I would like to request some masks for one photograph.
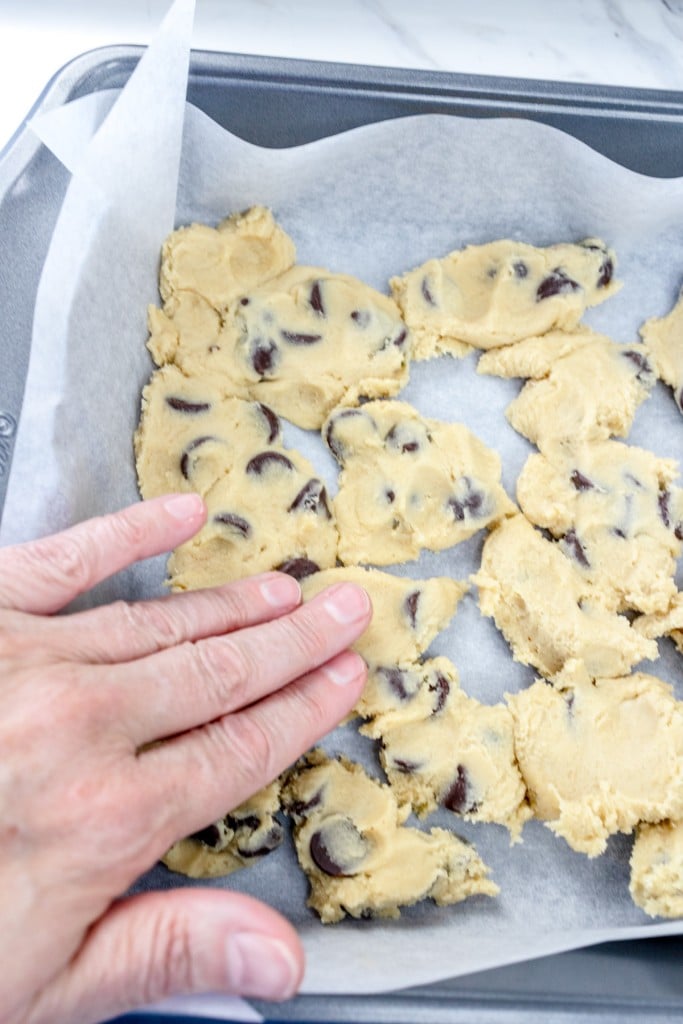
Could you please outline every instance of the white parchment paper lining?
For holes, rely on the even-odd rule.
[[[172,223],[215,222],[228,213],[257,203],[269,206],[297,244],[299,261],[354,274],[383,290],[390,276],[457,247],[507,236],[539,244],[601,236],[617,249],[622,292],[586,319],[616,339],[632,343],[644,318],[669,311],[683,278],[683,180],[654,180],[624,170],[560,132],[526,121],[415,117],[360,129],[296,149],[273,151],[256,148],[234,137],[184,102],[191,2],[176,3],[162,39],[123,92],[90,144],[85,144],[110,103],[101,98],[79,101],[36,128],[76,171],[49,250],[37,301],[29,377],[1,535],[5,543],[33,537],[137,500],[131,438],[137,420],[140,391],[152,368],[144,346],[146,302],[155,301],[159,248]],[[627,895],[630,837],[614,836],[604,857],[589,862],[536,822],[525,827],[523,844],[511,848],[503,828],[466,825],[444,811],[428,823],[450,826],[474,841],[503,891],[497,900],[474,899],[453,908],[436,908],[430,902],[405,911],[400,921],[350,921],[325,929],[305,906],[306,886],[289,843],[251,869],[214,884],[251,892],[282,910],[300,928],[309,961],[303,990],[328,993],[390,990],[609,939],[681,932],[680,922],[651,923]],[[503,411],[521,384],[475,375],[476,358],[458,362],[447,358],[415,366],[403,397],[433,417],[462,420],[502,455],[509,493],[531,447],[508,427]],[[470,595],[431,651],[451,655],[468,692],[490,703],[531,682],[534,673],[512,662],[506,645]],[[683,423],[666,388],[660,385],[638,414],[630,440],[670,457],[683,455]],[[482,536],[450,551],[392,570],[416,577],[437,572],[463,577],[477,568]],[[93,601],[159,593],[165,565],[159,559],[121,574],[98,589]],[[351,727],[336,731],[324,745],[359,758],[378,774],[372,746]],[[291,428],[286,436],[312,459],[334,492],[334,467],[317,437]],[[681,698],[680,662],[667,641],[653,671],[675,685]],[[142,888],[183,884],[159,867],[139,883]]]

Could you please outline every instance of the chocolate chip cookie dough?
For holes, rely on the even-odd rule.
[[[396,401],[375,401],[356,409],[336,409],[322,429],[326,443],[342,468],[337,495],[333,503],[340,534],[339,558],[345,563],[385,565],[416,559],[422,549],[439,550],[451,547],[516,510],[501,486],[501,459],[463,425],[424,418],[409,404]]]
[[[627,437],[637,409],[649,395],[655,380],[647,349],[641,344],[627,346],[615,343],[609,338],[582,328],[571,335],[556,332],[509,347],[486,353],[479,360],[477,371],[504,377],[530,377],[518,396],[507,408],[506,415],[512,427],[544,451],[552,445],[605,440],[612,436]]]
[[[282,445],[278,416],[261,403],[222,398],[212,385],[200,379],[186,378],[176,367],[166,367],[154,374],[144,391],[141,421],[135,440],[139,485],[144,498],[177,490],[195,490],[202,494],[208,508],[207,524],[189,541],[175,550],[168,562],[169,580],[174,589],[184,590],[210,586],[305,559],[323,568],[336,563],[338,536],[324,486],[309,462],[301,454]]]
[[[683,291],[677,302],[669,314],[661,318],[652,318],[646,321],[639,332],[651,353],[657,375],[672,388],[674,399],[679,409],[683,414]]]
[[[162,860],[170,870],[195,878],[220,877],[254,863],[280,846],[284,835],[284,829],[275,816],[280,809],[280,781],[276,780],[223,818],[189,837],[179,841],[172,846]]]
[[[642,659],[657,657],[656,643],[647,640],[633,629],[626,618],[606,609],[594,595],[590,584],[555,542],[547,541],[521,514],[501,523],[485,540],[480,571],[471,578],[479,593],[479,605],[483,614],[492,617],[510,645],[515,660],[534,667],[549,679],[583,681],[605,676],[615,677],[628,672]]]
[[[432,259],[414,270],[391,280],[392,291],[413,335],[413,354],[416,359],[424,359],[444,353],[459,356],[466,354],[472,346],[485,349],[506,345],[556,328],[571,329],[577,324],[585,309],[610,297],[620,287],[614,279],[615,255],[600,240],[590,239],[578,244],[564,244],[540,248],[510,240],[502,240],[455,251],[442,259]]]
[[[617,832],[631,833],[640,821],[654,823],[683,817],[683,704],[673,699],[672,688],[653,676],[637,673],[626,677],[596,680],[594,684],[559,690],[541,681],[507,699],[513,716],[516,755],[535,815],[544,821],[574,849],[593,857],[603,853],[609,836]]]
[[[505,705],[486,706],[466,695],[460,687],[457,670],[447,658],[439,657],[415,666],[411,674],[398,671],[387,675],[385,684],[393,698],[393,707],[386,701],[387,710],[375,716],[360,731],[380,741],[380,760],[393,791],[400,803],[408,803],[423,817],[441,805],[470,821],[494,822],[508,827],[513,840],[519,838],[523,823],[532,816],[526,800],[526,790],[515,760],[511,714]],[[416,679],[416,687],[411,686],[411,676]]]
[[[672,918],[683,917],[683,821],[639,826],[630,861],[631,872],[630,892],[634,902],[652,917],[658,916]]]
[[[338,922],[346,915],[354,917],[399,917],[401,908],[431,897],[439,905],[456,903],[476,894],[494,896],[499,888],[487,878],[488,870],[472,847],[447,830],[435,828],[428,833],[404,826],[410,807],[399,805],[388,787],[369,778],[360,766],[345,759],[331,760],[316,751],[295,771],[284,788],[283,803],[295,822],[295,841],[298,859],[312,886],[308,902],[324,923]]]
[[[227,394],[264,401],[300,427],[317,429],[336,404],[354,404],[361,397],[392,397],[407,383],[410,352],[410,335],[393,300],[350,276],[312,267],[294,266],[294,244],[275,223],[269,211],[256,207],[219,225],[216,230],[198,224],[174,233],[164,246],[160,286],[165,301],[163,310],[151,308],[149,349],[158,365],[173,362],[186,374],[215,382]]]
[[[678,474],[677,462],[658,458],[651,452],[614,441],[577,444],[574,448],[550,448],[547,453],[530,456],[517,481],[517,498],[522,510],[531,522],[550,531],[559,541],[563,552],[592,586],[592,593],[607,607],[616,611],[632,609],[648,613],[667,610],[676,593],[675,581],[676,561],[683,548],[683,490],[673,484]]]

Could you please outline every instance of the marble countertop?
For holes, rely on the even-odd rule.
[[[193,47],[201,49],[436,70],[677,90],[683,90],[683,0],[478,0],[354,0],[337,0],[329,5],[316,0],[197,0]],[[0,0],[0,149],[23,120],[48,80],[70,59],[89,49],[116,43],[147,43],[170,3],[165,0]]]

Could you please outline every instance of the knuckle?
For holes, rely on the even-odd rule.
[[[175,646],[183,639],[182,625],[170,606],[164,603],[155,601],[145,602],[133,602],[117,601],[113,612],[127,632],[143,636],[157,650]]]
[[[221,749],[221,760],[225,762],[225,750],[230,751],[230,762],[234,786],[244,792],[245,796],[250,795],[256,787],[275,778],[282,769],[284,763],[276,736],[268,724],[255,715],[245,714],[238,717],[234,716],[221,720],[217,735]]]
[[[150,933],[147,948],[142,953],[142,975],[140,979],[140,1003],[152,1003],[179,991],[192,991],[194,987],[194,960],[192,948],[191,927],[187,918],[174,912],[158,909],[150,926]],[[135,970],[136,965],[132,963],[130,969]]]
[[[276,622],[276,628],[282,631],[283,637],[282,644],[284,651],[290,650],[297,654],[302,662],[311,667],[320,664],[323,660],[327,660],[330,641],[325,630],[325,624],[322,619],[311,613],[310,609],[304,609],[301,614],[291,616],[286,620]]]
[[[30,578],[37,578],[61,586],[68,585],[88,589],[94,580],[93,567],[87,551],[78,538],[67,533],[47,537],[16,550],[18,571],[26,574]]]
[[[202,640],[193,645],[199,674],[203,677],[202,681],[211,687],[212,693],[220,705],[227,711],[249,702],[249,693],[255,674],[256,667],[243,645],[234,641],[231,637]]]
[[[101,524],[102,529],[107,535],[107,541],[112,542],[115,547],[127,549],[140,550],[144,549],[149,538],[151,526],[150,522],[136,514],[137,507],[102,518]]]

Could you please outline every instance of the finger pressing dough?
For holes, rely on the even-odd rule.
[[[398,671],[386,677],[385,683],[393,702],[360,731],[380,741],[380,759],[392,789],[400,803],[409,803],[418,814],[427,815],[441,805],[469,820],[499,823],[508,827],[513,838],[518,838],[523,824],[532,814],[525,799],[526,790],[515,760],[511,714],[505,705],[486,706],[469,697],[460,689],[458,672],[448,659],[441,657],[414,666],[411,673]],[[417,687],[410,686],[410,675],[416,678]]]
[[[655,639],[669,635],[683,655],[683,593],[678,593],[672,601],[670,606],[666,611],[649,615],[639,616],[634,622],[634,629],[643,636],[650,639]]]
[[[206,525],[192,538],[175,550],[168,563],[169,580],[174,589],[185,590],[209,586],[270,569],[285,567],[303,559],[321,568],[336,564],[338,537],[324,486],[307,460],[297,452],[282,446],[278,416],[262,404],[221,398],[214,387],[201,380],[189,379],[173,366],[157,371],[144,391],[141,421],[135,440],[139,482],[142,495],[148,497],[177,490],[197,491],[203,495],[208,511]]]
[[[223,876],[254,863],[281,845],[284,833],[282,826],[275,817],[280,808],[280,781],[276,780],[249,799],[223,818],[189,837],[176,842],[161,860],[170,870],[194,878],[207,878]]]
[[[226,394],[264,401],[301,427],[318,429],[334,405],[355,403],[361,397],[384,397],[396,394],[407,382],[410,351],[409,333],[393,300],[349,276],[307,266],[292,266],[295,247],[264,208],[255,208],[212,229],[198,225],[173,233],[164,245],[160,288],[165,300],[163,311],[152,307],[149,313],[150,337],[148,345],[158,365],[173,361],[185,374],[213,380]]]
[[[651,354],[657,375],[673,389],[673,396],[679,409],[683,414],[683,291],[676,304],[669,314],[661,318],[650,318],[641,328],[640,333]]]
[[[368,682],[355,710],[365,718],[385,706],[382,679],[398,670],[398,666],[416,661],[428,647],[436,635],[447,626],[469,584],[444,577],[416,580],[396,576],[376,570],[349,567],[328,569],[302,578],[301,583],[304,600],[308,600],[327,587],[340,582],[353,582],[364,588],[370,597],[373,613],[371,623],[353,646],[369,666]]]
[[[635,609],[644,612],[666,611],[676,593],[674,578],[677,558],[683,547],[683,490],[673,484],[678,472],[676,461],[659,458],[650,452],[615,441],[604,441],[567,448],[550,448],[546,454],[531,455],[517,481],[517,498],[522,510],[531,522],[550,531],[580,573],[591,583],[594,595],[608,607],[615,610]]]
[[[554,328],[570,329],[575,326],[586,308],[603,301],[620,287],[614,279],[614,254],[599,240],[590,239],[578,244],[564,244],[540,248],[510,240],[503,240],[455,251],[442,259],[432,259],[416,269],[391,280],[392,290],[413,336],[413,357],[422,360],[443,353],[463,355],[473,346],[485,349],[508,345],[530,336],[542,334]]]
[[[620,345],[583,327],[577,334],[569,337],[557,332],[507,348],[484,354],[479,362],[478,371],[505,377],[525,376],[529,372],[535,378],[526,383],[518,396],[507,408],[506,415],[512,427],[544,451],[552,445],[604,440],[611,436],[624,437],[629,433],[637,408],[649,395],[655,379],[644,345]]]
[[[399,917],[401,908],[430,897],[439,905],[455,903],[475,894],[496,895],[499,888],[487,878],[488,871],[473,847],[444,829],[433,829],[427,833],[403,826],[410,808],[398,804],[389,787],[370,779],[360,766],[342,758],[333,761],[315,751],[293,774],[284,789],[284,806],[295,822],[295,843],[299,861],[312,886],[308,902],[325,924],[339,921],[346,915],[357,917]]]
[[[658,916],[672,918],[683,917],[683,821],[639,825],[630,861],[631,872],[630,891],[633,901],[652,917]]]
[[[521,514],[500,524],[485,541],[480,570],[471,580],[479,589],[479,605],[483,614],[492,617],[511,647],[515,660],[533,666],[546,677],[581,680],[623,675],[642,659],[657,657],[656,644],[635,632],[624,617],[609,611],[593,596],[591,586],[556,543],[545,539]]]
[[[653,676],[637,673],[626,677],[596,680],[595,684],[559,690],[539,680],[529,688],[507,698],[513,717],[516,755],[535,815],[544,821],[574,849],[591,857],[604,853],[609,835],[619,832],[630,833],[640,821],[655,822],[683,816],[683,705],[674,699],[671,687]]]
[[[334,506],[340,533],[339,558],[345,563],[394,564],[417,558],[422,549],[439,550],[450,547],[516,510],[500,484],[501,459],[462,424],[441,422],[422,417],[410,404],[394,401],[365,403],[360,409],[337,409],[329,418],[323,431],[328,447],[342,467]]]

